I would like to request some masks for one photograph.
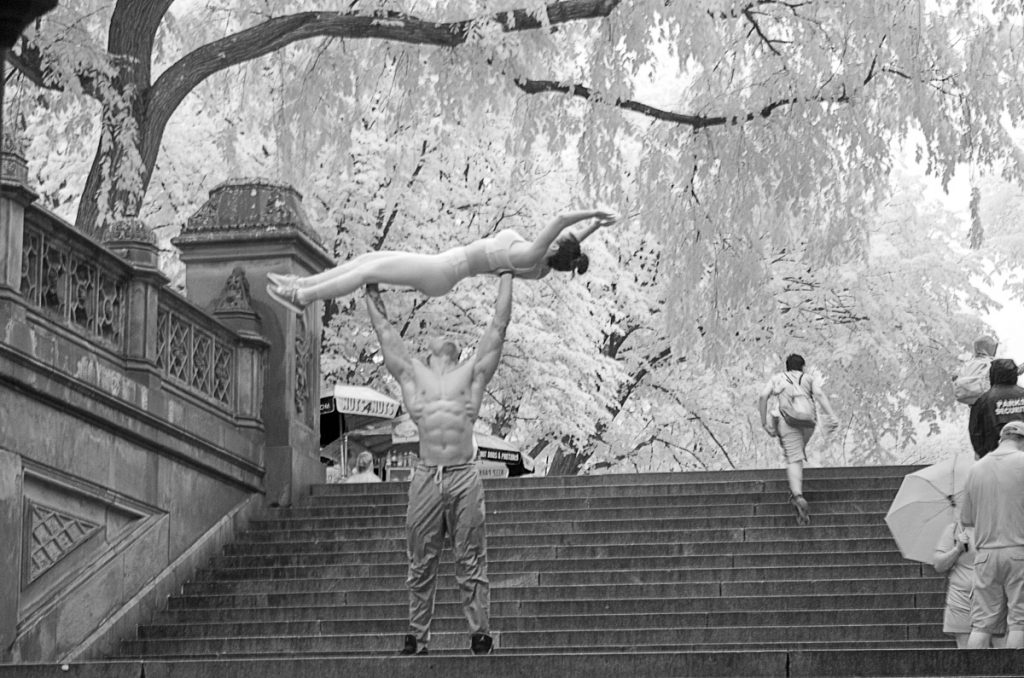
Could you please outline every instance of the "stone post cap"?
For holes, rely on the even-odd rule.
[[[291,186],[260,178],[229,179],[210,190],[208,199],[188,221],[181,231],[182,236],[238,231],[262,231],[298,230],[318,245],[322,244],[321,238],[312,227],[302,207],[302,195]]]
[[[20,135],[5,127],[2,136],[2,153],[0,153],[0,177],[4,183],[15,184],[26,187],[28,186],[28,171],[25,150],[25,141]]]
[[[103,242],[104,246],[134,265],[138,269],[158,273],[162,280],[162,284],[167,282],[166,276],[159,272],[159,250],[156,237],[143,220],[136,217],[130,217],[112,221],[105,224]]]
[[[157,241],[156,237],[143,220],[137,217],[129,217],[109,222],[104,229],[106,242],[134,242],[147,243],[155,245]]]

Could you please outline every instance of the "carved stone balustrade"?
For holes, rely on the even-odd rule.
[[[51,212],[32,204],[36,196],[28,186],[24,156],[4,143],[0,199],[0,535],[0,663],[54,663],[109,654],[130,630],[150,617],[195,568],[220,551],[235,529],[264,504],[268,485],[267,438],[262,418],[269,345],[262,333],[265,324],[250,303],[245,269],[235,268],[209,284],[222,290],[217,305],[200,304],[171,290],[157,264],[157,248],[146,225],[134,218],[114,225],[104,246],[79,232]]]

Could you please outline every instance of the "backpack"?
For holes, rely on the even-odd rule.
[[[787,373],[785,377],[788,383],[779,395],[779,406],[780,414],[790,426],[798,428],[813,428],[816,424],[816,409],[812,398],[802,386],[802,374],[795,383]]]
[[[957,401],[969,405],[973,405],[981,395],[990,389],[989,376],[990,365],[992,359],[987,357],[975,357],[965,362],[959,369],[953,379],[953,386],[954,396]]]

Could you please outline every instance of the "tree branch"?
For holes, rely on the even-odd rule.
[[[771,102],[757,111],[730,116],[704,116],[671,112],[632,100],[617,99],[609,104],[615,107],[639,113],[651,118],[688,126],[695,130],[730,124],[738,124],[760,118],[768,118],[779,108],[801,102],[846,103],[851,99],[848,95],[842,94],[835,97],[825,97],[789,98]],[[571,84],[548,80],[533,80],[518,78],[513,81],[522,92],[529,94],[555,92],[600,101],[601,97],[585,85]]]
[[[690,416],[691,421],[697,421],[711,439],[719,449],[728,462],[732,469],[736,469],[735,465],[724,446],[707,424],[700,416],[695,413]]]
[[[317,37],[329,37],[355,39],[374,39],[453,48],[468,41],[475,24],[496,23],[505,31],[527,31],[582,20],[607,17],[621,0],[566,0],[547,5],[546,24],[525,10],[512,10],[483,18],[448,22],[427,21],[413,15],[390,11],[367,13],[307,12],[272,18],[262,23],[198,48],[175,63],[154,84],[152,98],[163,106],[175,107],[187,93],[212,74],[229,67],[270,53],[294,42]]]
[[[7,62],[36,86],[55,91],[63,91],[63,87],[59,84],[46,81],[42,63],[42,54],[35,45],[22,40],[22,48],[19,55],[9,50],[6,55]],[[84,93],[93,98],[99,100],[99,94],[95,77],[86,73],[77,73],[78,79]]]
[[[527,31],[575,21],[607,17],[622,0],[564,0],[547,5],[544,23],[526,10],[512,10],[482,18],[448,22],[427,21],[413,15],[393,11],[359,12],[307,12],[272,18],[257,25],[200,47],[180,59],[160,76],[147,93],[147,117],[144,138],[154,134],[158,139],[174,110],[193,89],[210,76],[229,67],[269,54],[297,41],[320,37],[359,39],[374,39],[451,48],[466,43],[474,26],[486,23],[498,24],[504,31]],[[155,154],[155,149],[146,149]]]
[[[770,39],[763,31],[760,25],[753,15],[753,11],[748,9],[743,12],[743,14],[752,27],[752,31],[758,35],[762,42],[766,45],[769,50],[779,57],[783,57],[782,53],[774,45],[775,40]]]
[[[41,61],[38,51],[34,52],[33,58],[28,58],[23,49],[23,55],[18,55],[10,51],[6,52],[6,59],[16,71],[20,73],[38,87],[49,88],[44,79],[41,67]]]

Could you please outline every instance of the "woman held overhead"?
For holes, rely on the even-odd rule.
[[[619,217],[611,211],[596,209],[562,214],[549,223],[536,239],[528,241],[512,229],[505,229],[492,236],[434,254],[423,254],[398,251],[382,251],[366,253],[336,267],[315,275],[304,277],[269,273],[267,290],[271,297],[298,314],[312,301],[345,296],[370,283],[410,287],[432,297],[446,294],[463,278],[485,274],[498,274],[510,271],[517,277],[529,279],[542,279],[550,270],[586,272],[589,261],[579,244],[601,227],[613,225]],[[596,220],[574,233],[562,234],[569,226],[588,219]]]

